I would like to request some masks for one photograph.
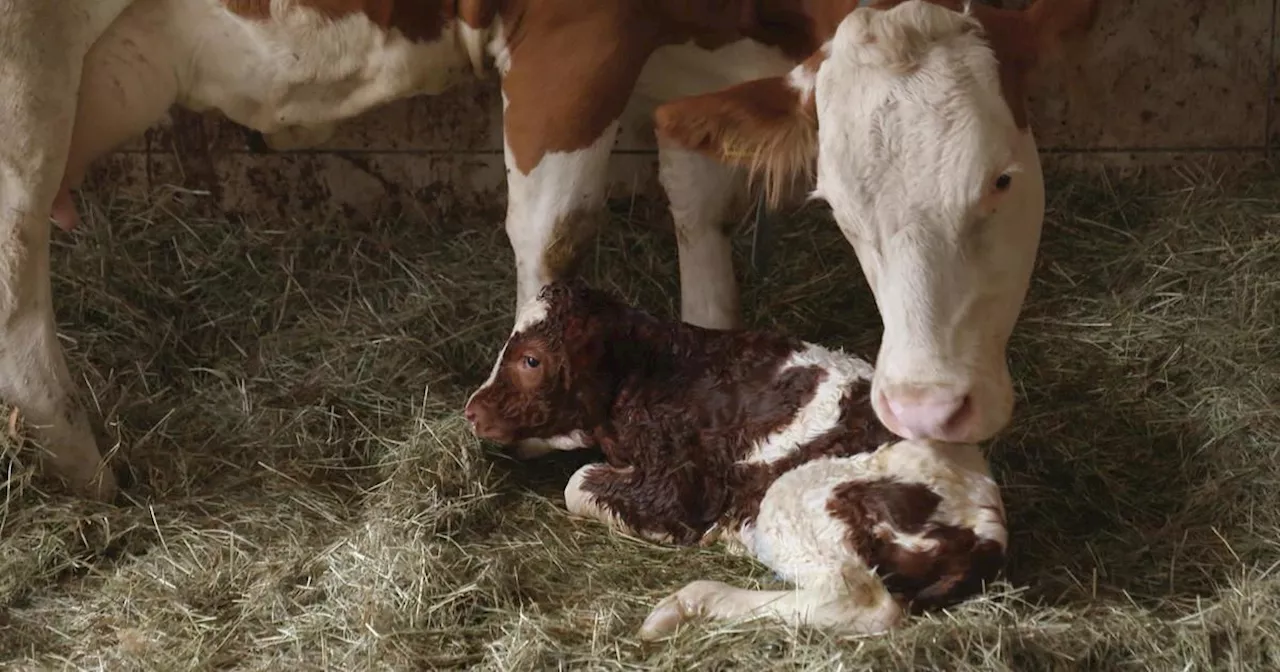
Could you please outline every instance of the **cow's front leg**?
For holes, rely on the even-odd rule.
[[[618,127],[616,122],[607,127],[592,144],[575,150],[546,154],[528,174],[521,171],[509,143],[506,150],[508,197],[506,231],[515,256],[518,306],[533,298],[544,285],[575,273],[590,243],[596,235],[603,212],[607,182],[608,161]]]
[[[504,150],[508,189],[506,230],[515,255],[517,282],[517,307],[532,299],[544,284],[574,274],[597,230],[606,196],[608,160],[616,137],[620,117],[631,94],[640,71],[653,47],[642,33],[620,32],[611,24],[598,24],[613,17],[612,4],[599,10],[578,10],[553,25],[530,27],[539,33],[520,35],[511,50],[503,78],[504,110]]]
[[[741,327],[740,299],[733,265],[728,225],[734,199],[743,183],[735,169],[717,160],[665,140],[659,136],[659,178],[668,198],[678,244],[682,320],[686,322],[710,329],[731,329]]]

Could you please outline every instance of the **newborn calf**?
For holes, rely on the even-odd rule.
[[[519,458],[598,445],[607,461],[585,466],[572,476],[564,494],[568,510],[650,540],[687,545],[722,540],[752,555],[798,588],[788,591],[754,591],[710,581],[694,581],[658,604],[640,630],[644,638],[664,637],[689,618],[736,619],[765,616],[791,624],[805,623],[853,633],[875,633],[896,625],[905,612],[954,603],[980,590],[1003,566],[1007,537],[1002,499],[977,446],[897,440],[877,423],[869,398],[872,367],[860,359],[774,333],[755,331],[713,331],[652,317],[576,280],[549,285],[522,310],[489,378],[469,399],[464,413],[479,437],[514,447]]]

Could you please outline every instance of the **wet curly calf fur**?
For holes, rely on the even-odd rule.
[[[786,591],[749,591],[717,582],[695,581],[662,601],[643,624],[641,636],[660,638],[691,618],[734,619],[761,617],[855,633],[876,633],[897,625],[906,613],[953,604],[980,591],[1002,568],[1008,539],[1001,496],[977,445],[898,440],[878,422],[870,401],[872,366],[858,358],[770,331],[714,331],[654,317],[576,279],[550,284],[521,310],[488,380],[470,397],[464,413],[479,437],[512,447],[518,457],[530,458],[550,451],[600,447],[606,462],[586,465],[572,476],[564,494],[568,510],[651,540],[686,545],[723,541],[754,556],[797,587]]]

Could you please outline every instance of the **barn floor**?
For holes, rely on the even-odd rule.
[[[405,221],[268,221],[211,217],[204,196],[168,190],[146,204],[90,197],[84,226],[72,235],[56,233],[55,290],[72,367],[92,391],[135,479],[132,506],[95,505],[53,493],[31,473],[32,451],[2,437],[9,487],[0,508],[0,658],[6,668],[183,669],[726,669],[902,669],[1277,669],[1280,664],[1280,358],[1280,174],[1235,175],[1192,168],[1135,179],[1058,173],[1050,179],[1050,211],[1034,287],[1011,349],[1021,396],[1015,423],[991,449],[1014,529],[1009,582],[952,613],[922,619],[888,637],[855,640],[769,627],[694,627],[667,643],[642,646],[631,637],[652,603],[689,580],[714,577],[748,587],[772,581],[760,567],[714,550],[678,550],[641,543],[566,517],[557,496],[579,455],[525,468],[485,452],[468,434],[457,413],[466,395],[485,375],[508,327],[513,284],[499,212],[447,207],[434,229]],[[767,277],[746,277],[748,320],[873,354],[879,318],[851,253],[819,207],[778,224],[779,247]],[[653,203],[619,203],[590,266],[595,279],[670,315],[676,278],[673,237],[636,222],[661,218]]]

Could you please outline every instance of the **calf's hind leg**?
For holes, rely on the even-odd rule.
[[[718,581],[694,581],[660,601],[645,620],[638,634],[641,639],[652,640],[673,634],[682,623],[696,619],[739,621],[751,619],[769,619],[793,626],[808,625],[850,634],[873,634],[885,631],[896,625],[903,616],[902,609],[875,576],[864,568],[851,568],[845,575],[833,574],[823,580],[791,590],[752,590],[734,587]]]
[[[746,547],[764,564],[797,586],[794,590],[767,591],[743,589],[712,581],[694,581],[658,603],[640,628],[639,637],[650,640],[672,634],[682,623],[696,619],[725,620],[767,619],[793,626],[807,625],[849,634],[873,634],[893,628],[904,616],[903,609],[869,565],[849,544],[848,525],[834,518],[827,507],[836,486],[860,475],[862,468],[852,459],[812,461],[782,475],[766,492],[753,525],[742,535]]]

